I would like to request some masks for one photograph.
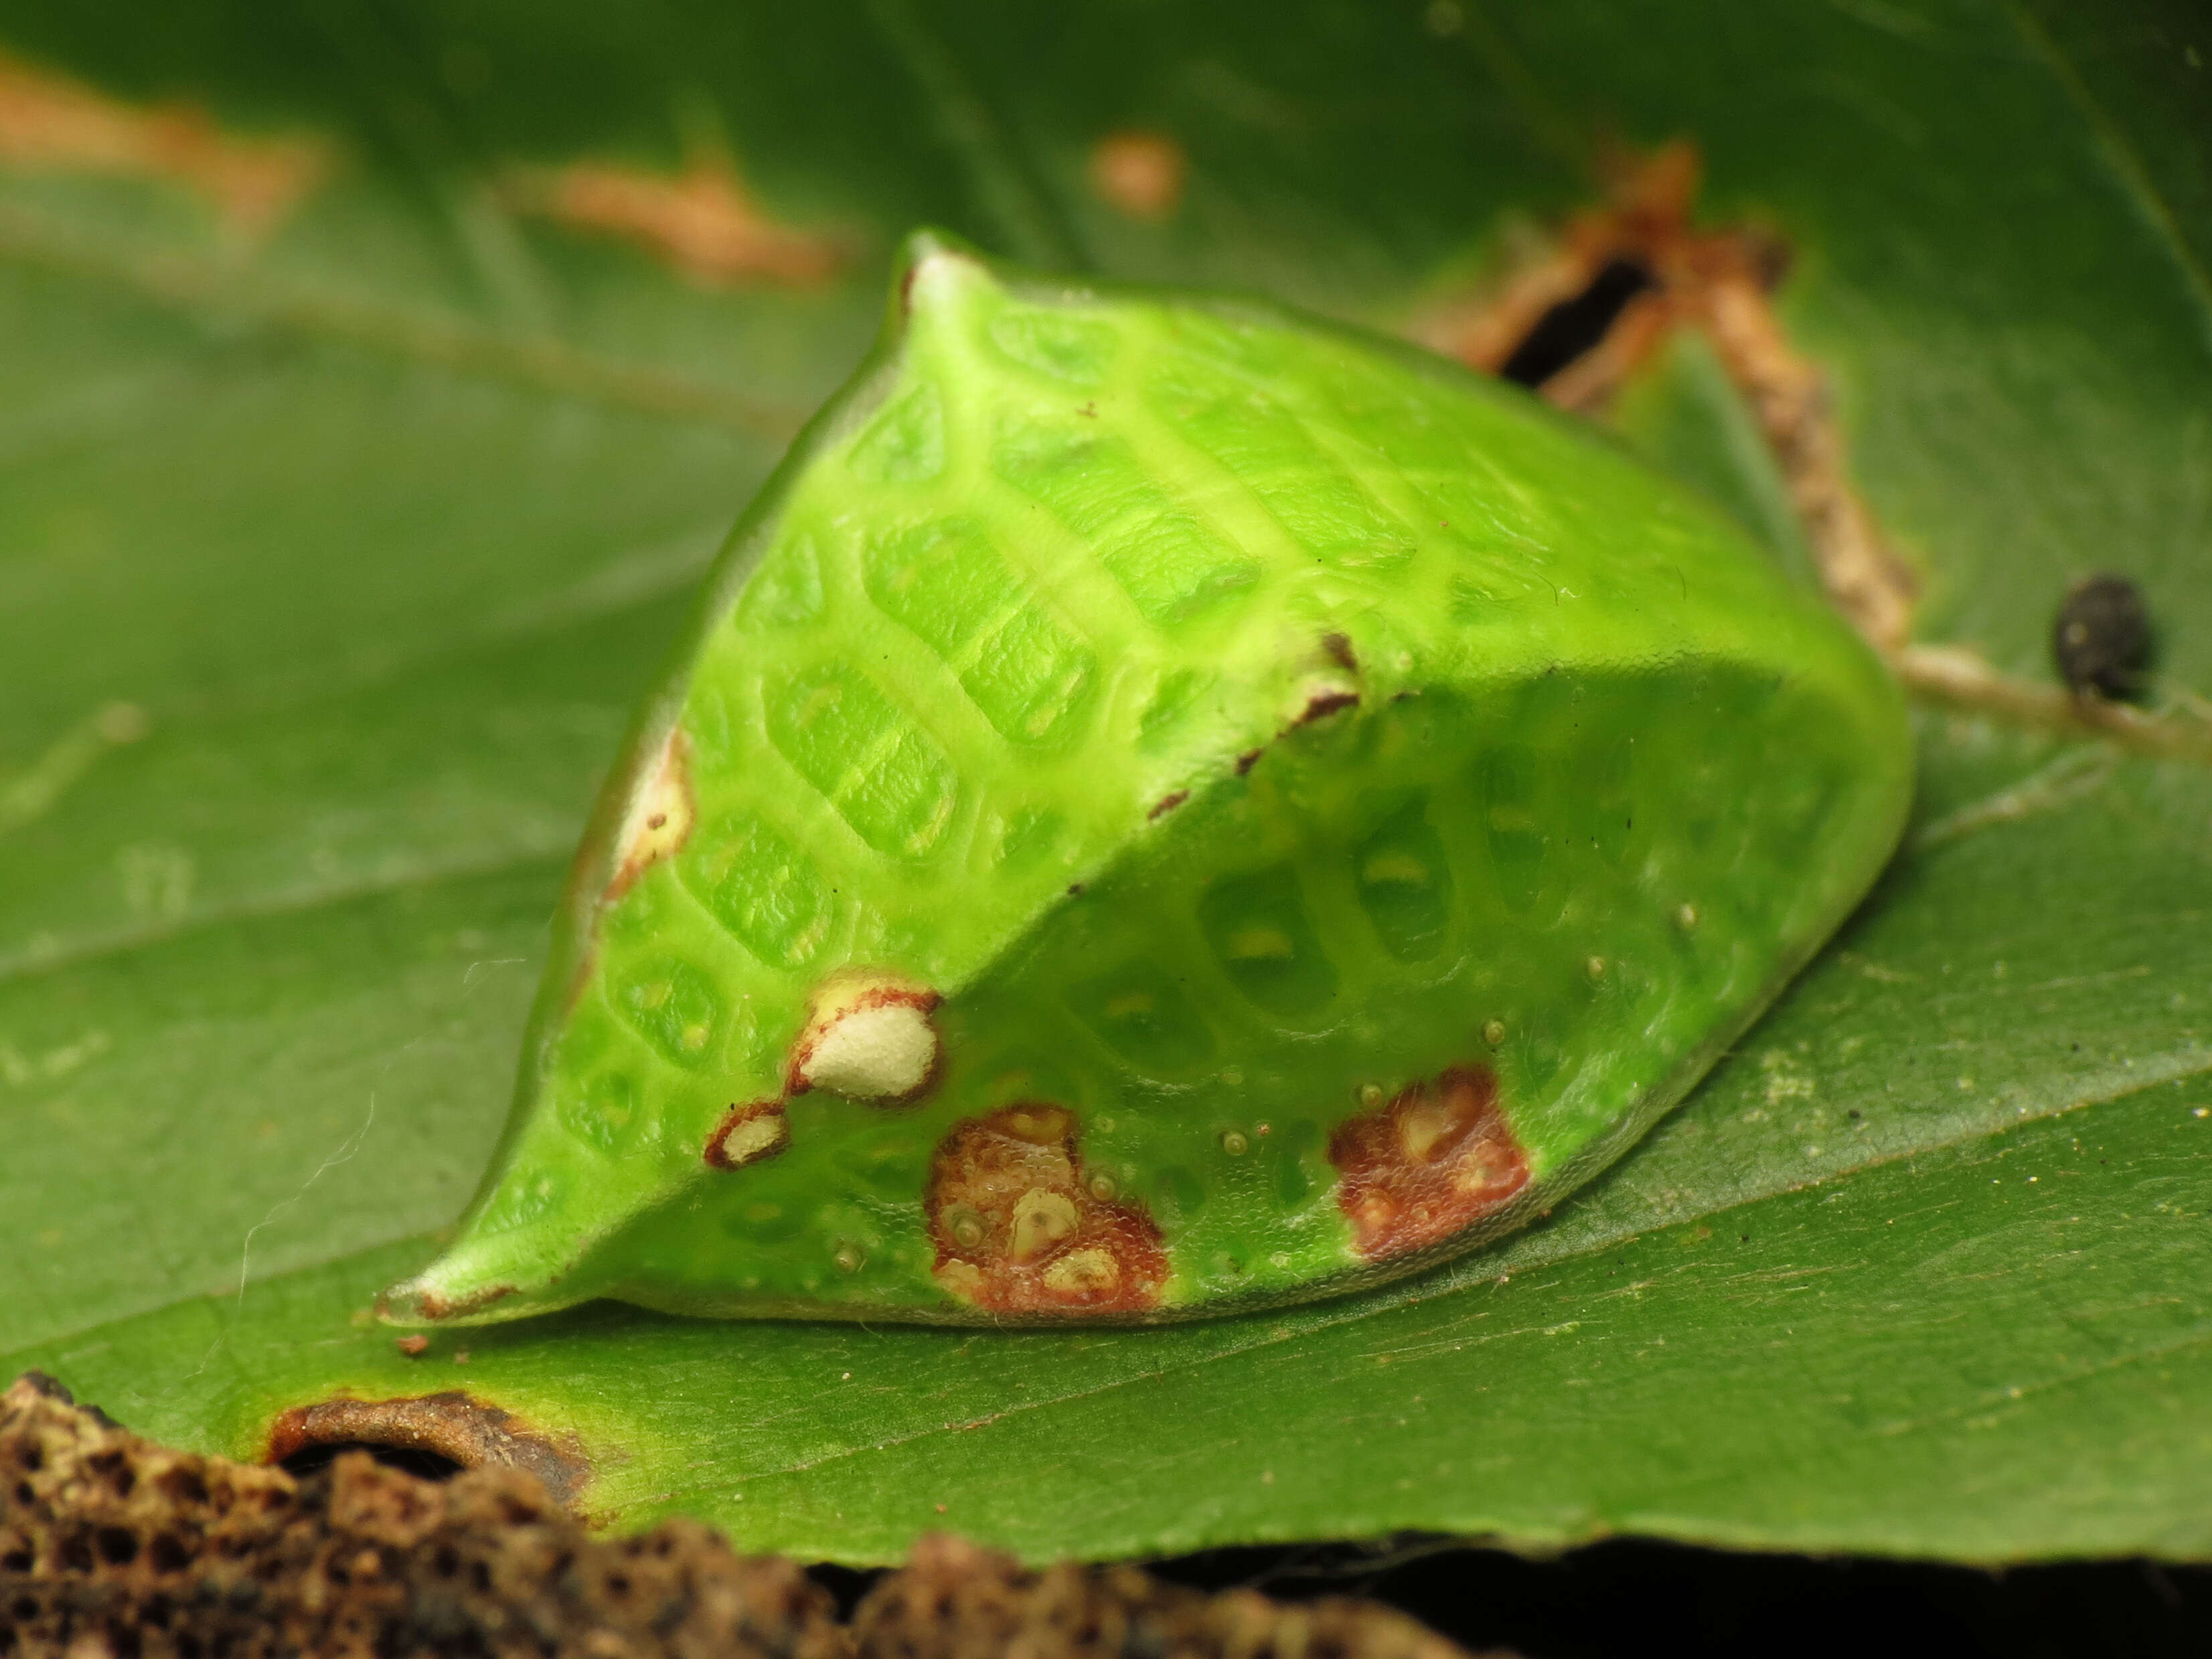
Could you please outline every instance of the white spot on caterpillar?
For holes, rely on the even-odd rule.
[[[780,1102],[758,1102],[732,1108],[718,1126],[705,1146],[704,1159],[710,1166],[723,1170],[734,1170],[777,1153],[790,1143],[787,1121]]]
[[[886,976],[859,975],[836,979],[817,994],[811,1018],[794,1049],[789,1070],[789,1089],[793,1094],[817,1088],[860,1099],[896,1101],[912,1097],[927,1085],[939,1058],[939,1042],[929,1016],[938,1000],[934,993]]]
[[[619,897],[652,864],[673,855],[686,842],[693,827],[695,810],[688,770],[689,741],[680,726],[672,728],[655,761],[648,768],[631,800],[617,842],[617,870],[607,893],[610,898]]]

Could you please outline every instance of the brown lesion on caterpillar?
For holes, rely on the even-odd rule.
[[[616,842],[614,873],[605,893],[608,902],[620,898],[652,865],[675,855],[688,841],[696,823],[696,807],[690,775],[690,740],[680,726],[672,726],[647,766],[628,808]]]
[[[1091,1314],[1141,1312],[1158,1306],[1170,1269],[1159,1230],[1141,1206],[1121,1200],[1111,1175],[1087,1168],[1079,1154],[1077,1118],[1064,1107],[1023,1103],[959,1122],[936,1150],[924,1201],[927,1223],[936,1253],[933,1276],[942,1290],[966,1304],[1000,1314]]]
[[[791,1136],[782,1100],[763,1100],[732,1105],[708,1136],[702,1152],[703,1160],[709,1167],[722,1170],[733,1170],[776,1155],[788,1146]]]
[[[1148,822],[1157,821],[1188,800],[1191,791],[1181,788],[1164,797],[1151,808],[1147,816]]]
[[[1339,1204],[1353,1230],[1354,1247],[1364,1259],[1379,1261],[1413,1254],[1445,1242],[1506,1205],[1524,1189],[1530,1177],[1528,1158],[1498,1108],[1496,1074],[1486,1065],[1453,1066],[1433,1079],[1416,1080],[1388,1101],[1349,1119],[1331,1137],[1328,1157],[1340,1173]]]
[[[1310,694],[1304,708],[1291,723],[1293,728],[1306,725],[1346,708],[1357,707],[1361,700],[1358,692],[1346,690],[1327,690]]]
[[[448,1296],[432,1288],[421,1291],[413,1297],[411,1308],[380,1305],[380,1313],[411,1313],[430,1321],[441,1322],[471,1315],[518,1292],[518,1285],[502,1283],[483,1286],[456,1296]]]
[[[1234,761],[1234,773],[1240,777],[1249,775],[1272,743],[1297,729],[1359,705],[1363,698],[1358,687],[1340,678],[1340,674],[1359,675],[1359,662],[1349,636],[1339,631],[1323,635],[1319,641],[1319,656],[1329,665],[1323,669],[1318,662],[1310,665],[1316,671],[1299,688],[1286,719],[1269,741],[1240,752]]]
[[[931,1017],[939,1000],[939,993],[886,971],[852,970],[834,975],[816,989],[807,1021],[792,1050],[786,1068],[786,1095],[795,1096],[816,1089],[887,1104],[910,1102],[927,1091],[941,1061],[941,1047]]]
[[[1361,701],[1361,665],[1348,634],[1332,630],[1319,636],[1317,653],[1309,661],[1309,671],[1304,677],[1287,718],[1277,733],[1278,738],[1343,710],[1358,707]]]

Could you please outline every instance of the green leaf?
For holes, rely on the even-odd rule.
[[[167,8],[143,26],[20,0],[0,9],[0,107],[119,122],[100,167],[15,142],[0,167],[0,1371],[40,1364],[135,1426],[184,1444],[258,1455],[280,1413],[346,1389],[371,1401],[463,1387],[589,1461],[584,1509],[623,1526],[686,1509],[753,1546],[872,1561],[943,1525],[1042,1558],[1422,1528],[1547,1543],[1621,1529],[1765,1547],[2009,1559],[2100,1551],[2212,1553],[2202,1395],[2212,1381],[2212,1070],[2206,770],[1953,712],[1923,714],[1921,799],[1905,851],[1855,922],[1686,1106],[1609,1176],[1498,1251],[1370,1297],[1169,1331],[1026,1334],[684,1322],[599,1306],[400,1352],[361,1316],[375,1288],[427,1261],[489,1155],[560,872],[596,781],[717,539],[798,422],[861,353],[895,237],[936,220],[1009,254],[1178,283],[1243,283],[1369,324],[1397,325],[1496,252],[1510,222],[1587,203],[1601,139],[1698,143],[1708,220],[1758,219],[1794,245],[1785,319],[1834,382],[1859,485],[1929,579],[1919,630],[2036,680],[2066,581],[2110,567],[2146,588],[2176,687],[2212,683],[2212,292],[2198,21],[2160,5],[1683,5],[1632,19],[1601,4],[1034,9],[969,3],[689,9],[645,23],[604,8]],[[1777,538],[1776,490],[1726,382],[1680,343],[1623,402],[1622,429]],[[714,288],[660,242],[580,228],[562,189],[677,179],[700,158],[738,167],[761,206],[745,256],[770,274]],[[1181,208],[1158,222],[1117,213],[1089,183],[1092,144],[1121,127],[1172,133],[1191,164]],[[197,149],[145,122],[177,97],[209,110]],[[240,179],[292,186],[273,213]]]

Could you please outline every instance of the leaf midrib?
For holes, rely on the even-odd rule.
[[[483,328],[454,317],[377,304],[331,288],[277,279],[174,250],[130,249],[65,226],[52,216],[0,206],[0,260],[127,290],[150,302],[202,319],[246,316],[304,338],[362,349],[530,391],[783,443],[794,435],[810,412],[753,398],[678,371],[596,352],[552,337]]]
[[[2146,227],[2181,279],[2204,343],[2212,350],[2212,278],[2181,234],[2172,205],[2157,186],[2136,149],[2091,91],[2071,61],[2022,0],[2002,0],[2003,11],[2015,31],[2056,83],[2087,131],[2091,147],[2121,195]]]
[[[571,836],[556,848],[503,853],[489,857],[430,862],[395,878],[313,883],[294,893],[274,895],[212,907],[168,924],[115,930],[50,952],[18,951],[12,957],[0,955],[0,988],[139,951],[156,948],[211,930],[273,918],[303,915],[323,908],[538,869],[557,872],[569,861]]]

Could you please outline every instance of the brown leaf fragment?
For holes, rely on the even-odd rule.
[[[1126,216],[1144,221],[1161,221],[1172,216],[1180,204],[1188,170],[1188,155],[1175,139],[1157,131],[1126,130],[1112,132],[1099,139],[1091,149],[1088,171],[1091,187],[1099,198]]]
[[[224,131],[204,109],[187,102],[132,105],[0,51],[0,167],[27,173],[81,173],[145,179],[184,186],[212,204],[228,229],[249,240],[263,237],[320,182],[331,166],[330,148],[319,141],[301,137],[248,137]]]
[[[700,287],[717,289],[757,282],[811,289],[832,280],[847,262],[848,251],[839,240],[778,224],[753,198],[732,168],[720,161],[702,159],[676,177],[611,163],[585,162],[516,175],[511,192],[517,206],[577,229],[609,235],[637,245]]]

